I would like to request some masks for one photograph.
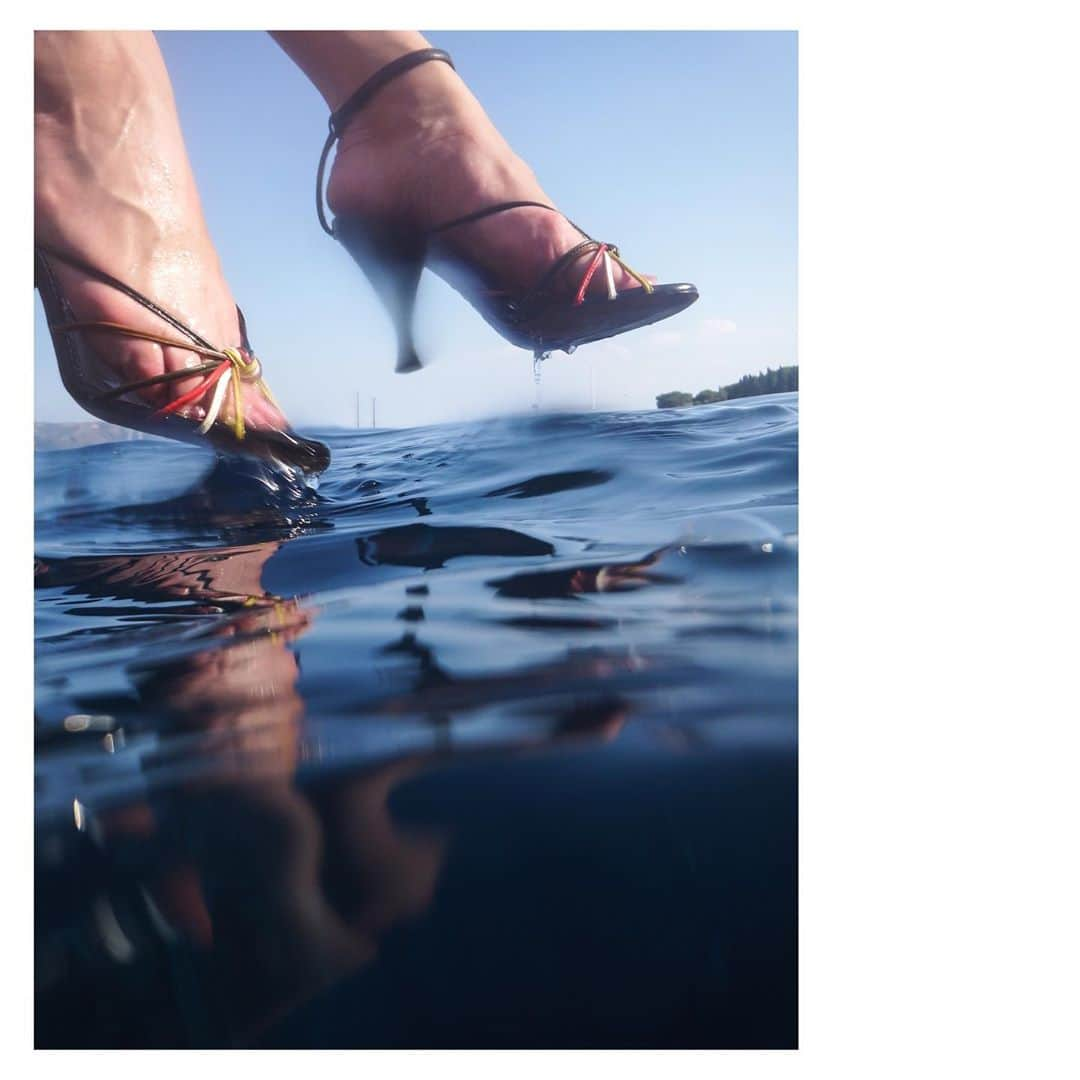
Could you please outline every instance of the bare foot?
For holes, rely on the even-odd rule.
[[[35,37],[35,240],[107,272],[156,302],[218,348],[240,346],[242,339],[235,302],[210,239],[183,142],[166,70],[152,33],[36,32]],[[59,261],[52,262],[56,276],[78,320],[112,321],[173,339],[179,336],[173,328],[122,293]],[[203,359],[190,351],[103,333],[94,343],[103,368],[117,385],[203,363]],[[286,418],[253,387],[245,395],[245,421],[254,427],[287,428]],[[130,396],[158,407],[198,386],[198,379],[184,379],[135,392]],[[195,402],[182,412],[201,419],[206,402]],[[227,396],[222,418],[230,420],[232,404]]]
[[[430,61],[394,79],[347,124],[340,139],[327,190],[327,202],[334,213],[350,213],[402,222],[421,232],[498,202],[528,200],[553,205],[527,164],[513,152],[459,76],[446,63]],[[454,253],[465,257],[507,293],[522,293],[533,287],[556,259],[582,241],[584,236],[561,214],[525,206],[456,228],[439,237]],[[616,266],[614,283],[620,291],[641,286],[634,278]],[[563,286],[569,293],[578,287],[582,271],[571,267],[563,276]],[[599,273],[590,284],[590,292],[602,292],[607,286]],[[592,253],[579,263],[583,268]]]

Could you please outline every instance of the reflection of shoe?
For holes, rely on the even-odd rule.
[[[361,562],[370,565],[412,566],[428,570],[442,568],[449,559],[470,556],[500,556],[519,557],[553,555],[555,550],[550,543],[517,531],[498,527],[449,526],[428,526],[421,523],[389,528],[356,540]]]
[[[441,224],[424,235],[397,224],[356,215],[338,215],[332,224],[327,221],[323,205],[323,178],[328,154],[349,120],[394,78],[429,60],[453,64],[447,52],[428,48],[405,55],[381,68],[330,117],[330,131],[320,161],[317,179],[317,211],[322,228],[341,242],[368,276],[391,316],[398,336],[397,372],[408,372],[421,367],[412,336],[412,316],[420,275],[425,263],[432,264],[463,294],[493,328],[514,345],[532,350],[537,357],[558,349],[569,352],[578,346],[661,321],[686,308],[699,297],[694,284],[653,285],[625,263],[614,245],[596,241],[574,225],[584,239],[555,260],[536,284],[522,295],[507,295],[496,282],[484,280],[475,267],[439,248],[437,237],[491,215],[529,206],[557,212],[552,208],[534,201],[512,201],[489,206]],[[642,286],[616,292],[613,270],[616,263]],[[566,274],[588,256],[581,282],[568,288]],[[599,273],[608,286],[603,294],[585,296],[591,282]]]
[[[327,446],[285,430],[249,427],[244,423],[244,386],[273,399],[261,376],[261,366],[248,341],[242,313],[238,312],[242,341],[240,348],[217,348],[141,293],[76,258],[40,246],[35,249],[35,284],[42,298],[64,387],[82,407],[102,420],[156,435],[204,445],[208,442],[220,452],[269,460],[311,473],[321,472],[329,465],[330,455]],[[113,322],[78,320],[52,271],[51,260],[64,263],[119,291],[163,321],[175,334],[167,337]],[[108,334],[143,340],[197,354],[204,361],[196,367],[174,370],[126,384],[118,384],[90,338]],[[200,379],[196,387],[156,409],[140,398],[139,393],[180,380]],[[220,418],[227,395],[231,397],[233,418],[227,423]],[[200,421],[181,415],[180,409],[202,407]]]

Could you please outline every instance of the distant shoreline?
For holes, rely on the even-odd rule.
[[[798,364],[766,370],[755,375],[745,375],[736,382],[716,389],[707,388],[693,395],[683,391],[670,391],[656,396],[656,406],[661,409],[686,407],[766,394],[785,393],[798,390]]]

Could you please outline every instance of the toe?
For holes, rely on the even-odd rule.
[[[164,371],[170,372],[199,367],[204,363],[204,358],[194,353],[175,348],[164,348]],[[206,373],[189,378],[181,379],[166,384],[161,390],[164,400],[172,400],[195,389],[206,376]]]

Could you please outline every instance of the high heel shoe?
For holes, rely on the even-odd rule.
[[[254,457],[314,474],[324,471],[330,463],[330,450],[322,443],[300,437],[291,431],[249,428],[244,423],[243,400],[245,384],[263,393],[272,404],[274,400],[261,376],[261,364],[251,349],[242,312],[237,308],[242,341],[240,348],[217,348],[164,309],[129,286],[74,257],[40,245],[35,248],[35,285],[41,296],[63,384],[80,406],[101,420],[156,435],[202,445],[209,443],[222,454]],[[169,325],[181,338],[158,335],[118,323],[77,319],[53,271],[51,260],[64,263],[121,292]],[[183,349],[204,358],[200,365],[164,373],[127,384],[119,383],[90,341],[90,335],[114,334]],[[146,388],[201,377],[198,386],[156,409],[134,395]],[[194,420],[180,414],[179,409],[201,403],[206,409],[202,420]],[[219,419],[225,398],[231,389],[234,417],[228,424]]]
[[[687,283],[654,285],[628,266],[615,245],[597,241],[574,225],[585,239],[555,260],[538,282],[524,294],[511,296],[462,260],[439,246],[437,237],[486,217],[522,207],[536,207],[559,213],[545,204],[525,200],[502,203],[483,208],[437,226],[424,235],[394,222],[376,221],[357,215],[337,215],[332,223],[327,220],[323,196],[325,168],[329,153],[347,124],[389,81],[423,63],[437,60],[454,66],[448,53],[439,49],[422,49],[403,56],[379,69],[329,118],[329,132],[317,169],[316,206],[322,229],[343,244],[368,277],[389,312],[398,337],[397,372],[407,372],[420,368],[412,327],[416,292],[423,266],[431,266],[461,292],[493,328],[514,345],[531,350],[538,360],[557,350],[572,352],[576,347],[661,321],[685,309],[699,297],[695,286]],[[592,256],[576,289],[565,289],[564,273],[586,256]],[[617,292],[614,282],[614,263],[639,282],[640,287]],[[592,280],[602,269],[606,295],[585,295]]]

